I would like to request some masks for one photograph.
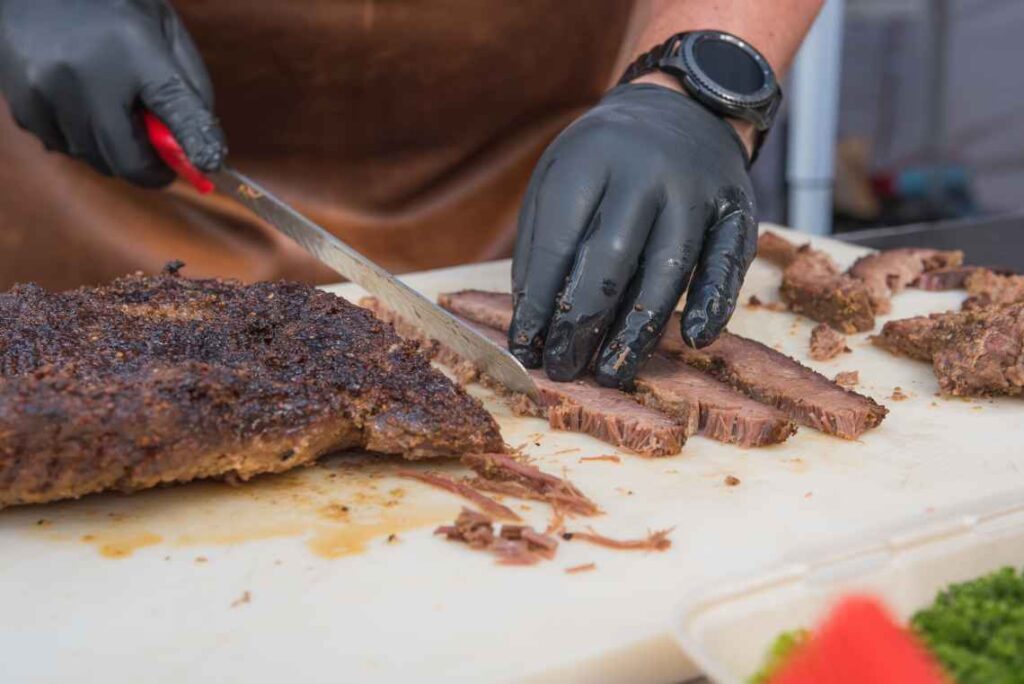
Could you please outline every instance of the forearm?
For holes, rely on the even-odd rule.
[[[820,0],[642,0],[638,30],[633,46],[632,59],[674,34],[683,31],[709,29],[725,31],[744,39],[762,53],[780,79],[786,73],[803,39],[824,2]]]
[[[634,32],[630,53],[630,61],[675,34],[684,31],[709,29],[725,31],[743,39],[760,51],[780,79],[788,69],[804,37],[825,0],[657,0],[641,0],[636,19],[639,25]],[[728,119],[745,143],[748,153],[752,151],[756,134],[753,124],[735,119]],[[652,83],[683,92],[678,82],[666,74],[654,72],[635,79],[636,83]]]

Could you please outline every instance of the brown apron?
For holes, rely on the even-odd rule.
[[[216,88],[216,110],[228,135],[230,163],[360,250],[394,271],[418,270],[507,256],[512,248],[518,203],[537,157],[554,136],[608,87],[616,68],[632,11],[633,0],[216,0],[176,0],[176,6],[200,48]],[[339,278],[224,197],[199,195],[179,182],[164,192],[145,191],[96,174],[78,162],[45,151],[4,112],[0,114],[0,289],[28,280],[56,289],[101,282],[134,270],[154,272],[172,258],[187,262],[187,275],[236,277],[245,280],[288,278],[325,282]]]

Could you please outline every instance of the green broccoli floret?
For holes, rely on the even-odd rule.
[[[797,648],[806,642],[810,634],[805,628],[780,633],[772,643],[759,670],[748,679],[749,684],[766,684],[781,668]]]
[[[952,585],[940,593],[931,606],[915,614],[911,622],[913,628],[943,665],[949,675],[959,684],[1024,684],[1024,573],[1018,573],[1012,568],[1006,567],[993,573],[971,581]]]

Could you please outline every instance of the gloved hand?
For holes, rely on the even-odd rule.
[[[680,330],[685,341],[696,348],[708,345],[719,335],[733,313],[740,286],[756,251],[756,226],[746,151],[731,125],[681,93],[653,84],[629,84],[616,87],[596,106],[571,125],[548,148],[535,169],[521,210],[513,266],[514,317],[509,334],[510,349],[528,368],[543,364],[550,378],[567,382],[583,372],[596,354],[595,376],[602,385],[629,387],[641,365],[649,357],[689,281],[690,288]]]
[[[170,129],[194,165],[207,172],[220,166],[226,153],[224,135],[212,113],[213,94],[209,77],[193,42],[173,9],[163,0],[0,0],[0,87],[18,124],[41,139],[47,149],[62,152],[84,161],[103,174],[121,177],[144,187],[167,185],[175,176],[159,159],[149,144],[139,114],[142,107],[152,110]]]

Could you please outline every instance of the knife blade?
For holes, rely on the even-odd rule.
[[[157,117],[146,111],[144,121],[150,141],[160,156],[172,169],[202,192],[209,192],[213,187],[242,204],[279,231],[288,236],[321,262],[374,295],[383,303],[421,330],[429,337],[443,344],[513,392],[524,394],[540,403],[540,394],[528,371],[511,353],[459,322],[454,316],[336,237],[292,208],[250,178],[227,166],[216,172],[204,175],[191,164],[169,130]]]

